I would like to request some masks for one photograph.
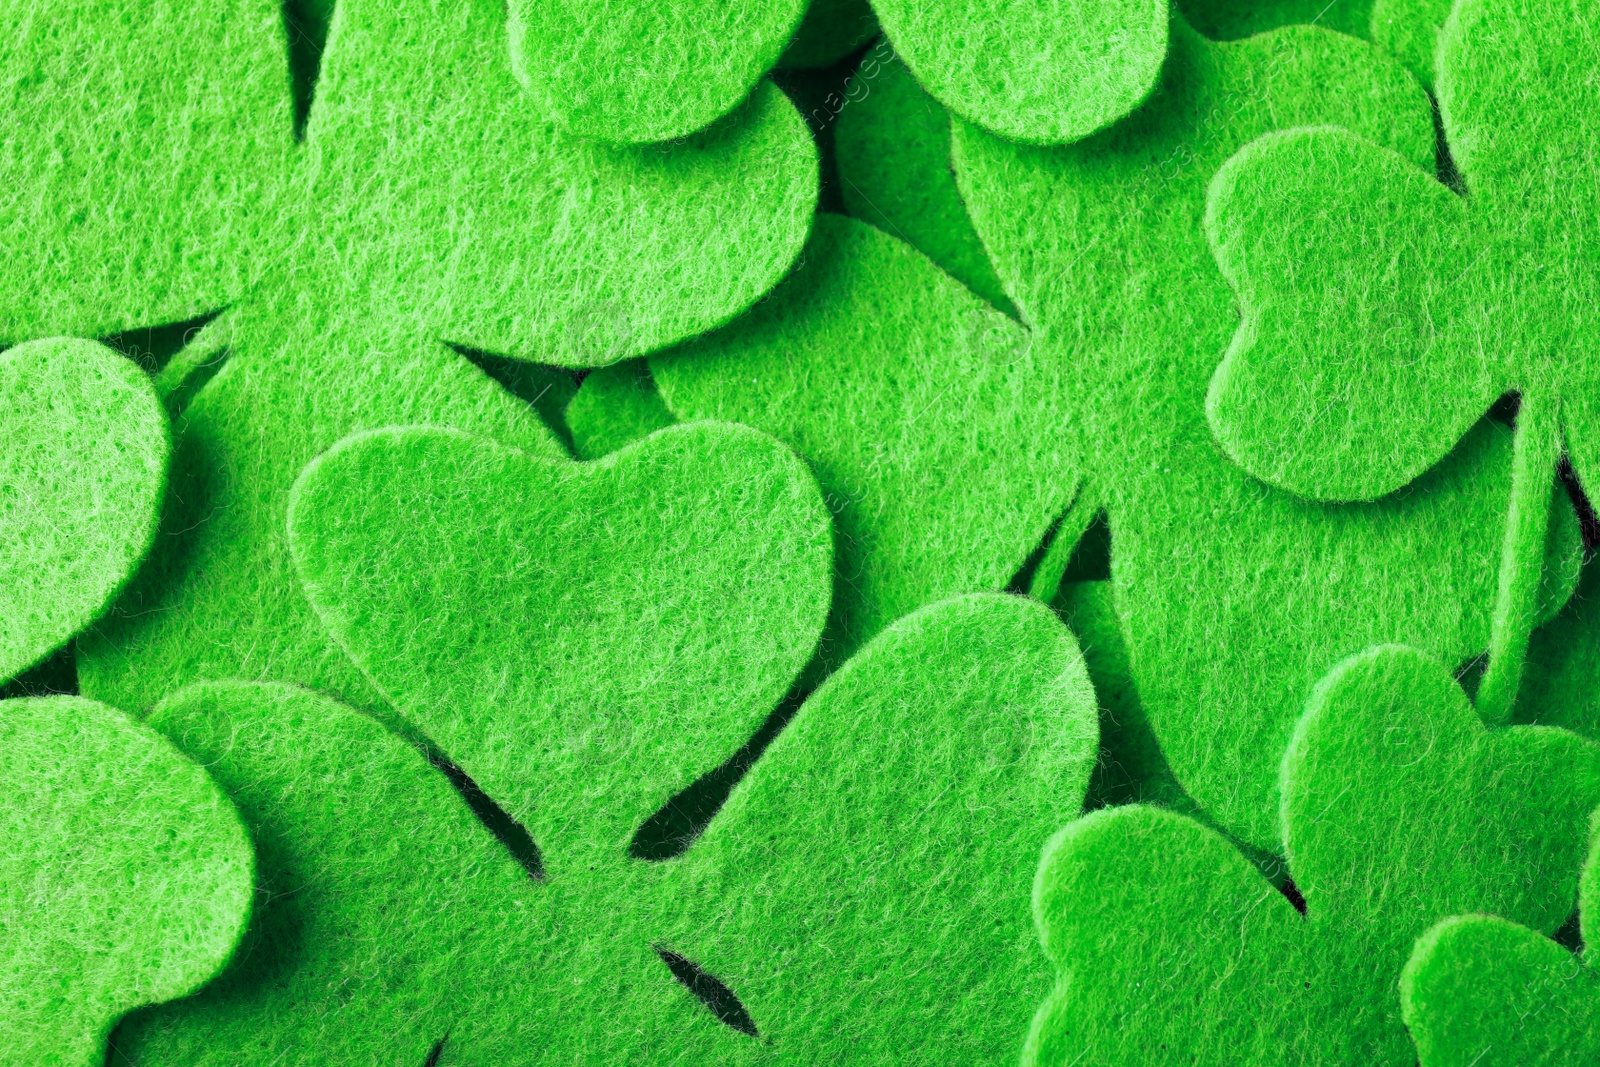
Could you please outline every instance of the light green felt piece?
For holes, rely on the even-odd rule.
[[[734,109],[778,59],[805,14],[806,0],[747,0],[733,4],[712,0],[684,0],[671,4],[629,4],[607,7],[575,0],[509,0],[507,12],[512,68],[527,93],[523,108],[579,136],[620,144],[660,142],[693,134]]]
[[[914,249],[857,220],[822,214],[800,268],[766,300],[735,324],[649,361],[668,406],[682,419],[715,419],[746,423],[787,442],[811,464],[835,518],[838,548],[832,619],[823,657],[836,665],[890,621],[923,604],[961,592],[1003,589],[1072,498],[1080,470],[1062,409],[1053,402],[1062,392],[1060,372],[1032,350],[1030,334],[945,275]]]
[[[1452,0],[1372,0],[1370,35],[1374,42],[1406,64],[1424,85],[1433,88],[1436,52],[1441,31],[1453,8]]]
[[[1017,146],[957,123],[952,152],[966,201],[1006,288],[1035,333],[1033,353],[1062,367],[1068,420],[1082,438],[1088,484],[1082,492],[1107,510],[1111,534],[1111,576],[1139,696],[1164,755],[1185,790],[1224,827],[1260,848],[1277,848],[1277,767],[1312,684],[1343,657],[1380,642],[1404,642],[1458,664],[1487,647],[1510,490],[1509,434],[1497,424],[1481,425],[1422,484],[1382,501],[1355,507],[1311,503],[1260,484],[1218,453],[1203,410],[1206,384],[1237,323],[1231,292],[1212,260],[1202,229],[1207,182],[1234,150],[1275,126],[1340,121],[1390,143],[1423,165],[1431,161],[1433,134],[1427,98],[1403,71],[1358,40],[1313,27],[1289,27],[1233,44],[1212,44],[1175,20],[1163,85],[1144,108],[1108,132],[1077,146],[1049,150]],[[1579,547],[1577,525],[1564,503],[1557,512],[1545,600],[1558,606],[1570,591]]]
[[[834,132],[840,189],[847,212],[914,246],[945,271],[999,309],[1016,315],[973,228],[950,169],[950,121],[948,113],[915,82],[905,65],[892,55],[881,59],[874,50],[864,57],[851,85],[852,95],[841,108]]]
[[[1286,25],[1305,24],[1316,25],[1360,37],[1366,37],[1374,4],[1385,0],[1177,0],[1176,6],[1194,29],[1215,40],[1237,40]]]
[[[992,3],[970,3],[965,0],[873,0],[874,9],[890,41],[923,86],[955,113],[1006,138],[1033,144],[1064,143],[1080,139],[1104,128],[1138,106],[1156,85],[1167,45],[1168,4],[1159,0],[1002,0]]]
[[[0,344],[50,335],[102,336],[126,329],[188,319],[220,308],[244,294],[275,242],[276,217],[293,146],[281,6],[276,0],[61,0],[45,4],[7,0],[0,4],[0,108],[9,124],[0,155]]]
[[[187,996],[215,975],[233,954],[250,915],[253,886],[252,846],[237,813],[205,771],[178,753],[163,737],[116,709],[77,696],[0,701],[0,747],[6,754],[8,780],[0,810],[0,1060],[8,1067],[97,1067],[104,1062],[107,1035],[120,1016],[134,1008]]]
[[[1397,981],[1417,935],[1440,917],[1464,911],[1491,911],[1550,933],[1560,926],[1574,905],[1590,807],[1600,800],[1600,749],[1564,731],[1532,726],[1488,732],[1445,666],[1411,649],[1386,645],[1343,661],[1316,689],[1281,767],[1283,843],[1291,876],[1305,904],[1304,918],[1221,837],[1179,814],[1142,806],[1107,809],[1070,824],[1047,845],[1033,894],[1039,932],[1061,978],[1037,1016],[1024,1058],[1026,1064],[1185,1062],[1189,1064],[1412,1064],[1415,1055],[1401,1020]]]
[[[799,459],[772,439],[742,427],[707,424],[669,428],[593,464],[555,462],[455,431],[411,427],[353,436],[308,466],[291,494],[289,541],[305,592],[332,635],[403,717],[437,745],[529,830],[556,863],[580,864],[584,849],[618,852],[661,804],[732,753],[756,729],[814,652],[828,603],[831,530],[816,484]],[[613,768],[609,782],[595,782],[596,765]]]
[[[1463,915],[1445,919],[1419,938],[1400,981],[1403,1016],[1414,1041],[1421,1067],[1580,1067],[1600,1060],[1600,980],[1592,966],[1592,947],[1600,943],[1600,837],[1595,838],[1579,883],[1579,918],[1585,950],[1578,954],[1527,927],[1492,915]]]
[[[621,150],[575,141],[534,120],[507,70],[504,13],[500,0],[383,3],[341,0],[324,60],[298,185],[300,212],[286,219],[285,257],[235,309],[228,361],[186,408],[176,448],[175,488],[155,561],[97,634],[78,646],[83,692],[139,709],[197,678],[277,679],[305,683],[373,712],[383,704],[322,630],[296,589],[282,535],[287,491],[306,462],[348,433],[394,424],[444,424],[557,457],[565,450],[524,405],[444,343],[562,366],[604,365],[675,342],[729,319],[785,273],[809,230],[816,183],[814,149],[799,118],[776,90],[764,86],[738,115],[684,145]]]
[[[1027,933],[1027,899],[1035,858],[1053,818],[1074,818],[1081,806],[1096,747],[1095,700],[1075,641],[1045,606],[1025,598],[982,593],[934,604],[893,623],[823,684],[756,764],[673,874],[682,931],[664,943],[702,965],[736,993],[775,1064],[831,1063],[1013,1065],[1035,1002],[1050,986],[1049,964]]]
[[[1439,42],[1438,89],[1443,128],[1469,195],[1461,198],[1411,161],[1347,131],[1329,128],[1276,133],[1244,148],[1216,175],[1206,223],[1220,265],[1238,291],[1244,319],[1211,385],[1207,411],[1223,448],[1253,474],[1307,496],[1364,500],[1392,491],[1438,461],[1501,393],[1515,390],[1563,428],[1580,481],[1600,484],[1600,360],[1593,359],[1586,339],[1600,329],[1593,202],[1600,183],[1600,85],[1593,80],[1600,9],[1570,0],[1461,0]]]
[[[92,341],[49,339],[26,343],[0,353],[0,545],[0,680],[9,679],[47,657],[98,615],[123,587],[152,542],[166,480],[169,424],[148,378],[133,362]]]
[[[572,433],[574,453],[580,459],[595,459],[624,447],[676,421],[657,389],[647,364],[642,359],[595,370],[587,375],[565,410],[566,423]]]
[[[788,69],[813,69],[827,67],[839,62],[878,34],[879,29],[876,17],[868,0],[810,0],[801,23],[779,60],[778,67]]]

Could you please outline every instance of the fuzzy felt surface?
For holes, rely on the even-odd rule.
[[[0,544],[0,680],[9,679],[48,656],[98,615],[123,587],[151,544],[164,491],[169,444],[167,419],[148,377],[133,362],[92,341],[49,339],[24,343],[0,353]]]
[[[165,738],[115,708],[73,696],[0,701],[0,749],[5,750],[9,782],[0,806],[0,1030],[5,1035],[0,1064],[94,1067],[105,1062],[107,1034],[120,1016],[134,1008],[187,996],[208,981],[232,957],[251,912],[254,854],[239,815],[204,769],[182,756]]]
[[[1036,999],[1049,985],[1049,964],[1027,933],[1027,900],[1035,856],[1052,820],[1079,812],[1096,745],[1094,696],[1074,639],[1044,605],[1022,597],[978,594],[933,604],[893,623],[822,685],[751,770],[672,875],[683,917],[669,943],[735,991],[774,1064],[1012,1064]]]
[[[912,245],[957,280],[1004,312],[1016,314],[970,221],[950,168],[950,115],[918,85],[903,63],[891,54],[880,58],[876,49],[864,56],[852,86],[858,99],[847,99],[834,128],[836,162],[843,202],[848,213]]]
[[[272,0],[64,0],[42,5],[26,0],[7,0],[0,8],[0,111],[7,115],[8,132],[0,146],[0,219],[0,345],[53,334],[96,337],[139,326],[191,319],[237,299],[247,290],[270,238],[293,148],[281,6]]]
[[[587,375],[565,410],[565,421],[572,435],[574,454],[580,459],[595,459],[626,446],[676,421],[657,389],[646,362],[639,360],[600,368]]]
[[[1439,39],[1437,89],[1444,134],[1468,196],[1462,197],[1409,160],[1344,129],[1277,132],[1244,148],[1215,176],[1206,223],[1219,265],[1238,293],[1244,319],[1210,386],[1207,411],[1222,447],[1252,474],[1305,496],[1368,499],[1392,491],[1438,461],[1500,395],[1515,389],[1528,402],[1557,408],[1576,474],[1587,483],[1600,479],[1600,366],[1592,350],[1600,292],[1592,267],[1600,247],[1592,222],[1600,169],[1600,87],[1593,78],[1600,11],[1586,3],[1521,0],[1461,0]]]
[[[745,0],[736,4],[711,0],[683,0],[670,4],[622,4],[608,7],[575,0],[510,0],[506,12],[512,66],[527,95],[525,109],[580,136],[618,144],[661,142],[695,133],[736,107],[763,74],[775,64],[806,13],[806,0]]]
[[[780,438],[808,460],[835,517],[837,552],[833,613],[823,656],[837,664],[890,621],[919,606],[957,593],[1003,589],[1072,498],[1080,469],[1063,411],[1052,402],[1062,391],[1060,371],[1032,349],[1030,334],[943,274],[916,250],[863,223],[842,216],[821,215],[801,267],[766,300],[735,324],[649,361],[668,406],[682,419],[715,419],[745,423]]]
[[[827,607],[832,534],[816,483],[799,459],[774,440],[743,427],[702,424],[669,428],[593,464],[555,462],[459,432],[428,428],[394,429],[351,437],[306,467],[291,496],[287,534],[305,593],[334,638],[409,724],[422,732],[533,834],[555,871],[582,863],[585,851],[620,851],[651,812],[735,750],[753,732],[813,654]]]
[[[272,679],[307,683],[369,711],[383,704],[317,623],[296,589],[282,533],[287,492],[304,464],[348,433],[395,424],[446,425],[553,456],[565,451],[526,406],[460,354],[462,349],[573,367],[610,363],[674,342],[730,318],[783,275],[809,232],[816,185],[814,149],[799,118],[774,88],[761,87],[738,114],[682,145],[616,150],[559,134],[529,114],[507,67],[504,13],[499,0],[454,0],[442,5],[344,0],[332,28],[295,182],[297,211],[284,216],[273,267],[235,308],[226,361],[183,410],[175,449],[174,486],[154,560],[109,618],[77,649],[84,693],[143,709],[196,678]]]
[[[839,62],[880,33],[877,19],[868,0],[809,0],[803,19],[779,60],[778,67],[792,70],[825,68]]]
[[[1533,1064],[1566,1067],[1594,1062],[1600,1054],[1600,987],[1587,948],[1600,942],[1600,838],[1595,837],[1579,885],[1579,926],[1585,950],[1577,953],[1532,929],[1493,915],[1460,915],[1443,920],[1418,939],[1400,983],[1403,1015],[1415,1043],[1421,1067],[1509,1067]]]
[[[1516,713],[1518,721],[1564,727],[1589,738],[1600,740],[1600,569],[1592,564],[1585,568],[1578,590],[1562,612],[1532,634],[1522,691],[1517,700]]]
[[[1451,0],[1372,0],[1370,35],[1374,42],[1401,60],[1425,86],[1434,89],[1436,56],[1441,32],[1454,6]]]
[[[1380,642],[1410,643],[1455,664],[1486,648],[1510,492],[1510,433],[1495,423],[1480,424],[1447,460],[1407,492],[1357,507],[1316,504],[1261,485],[1219,453],[1204,414],[1205,387],[1238,322],[1231,292],[1211,258],[1202,227],[1207,186],[1216,168],[1241,146],[1274,127],[1341,122],[1387,142],[1422,164],[1431,161],[1433,135],[1427,98],[1401,68],[1353,38],[1312,27],[1289,27],[1229,45],[1209,43],[1176,21],[1162,86],[1144,108],[1108,132],[1079,145],[1054,150],[1016,146],[957,123],[952,154],[964,198],[1006,289],[1035,333],[1033,352],[1063,367],[1067,412],[1081,438],[1088,482],[1083,495],[1108,511],[1112,578],[1140,699],[1167,761],[1187,792],[1223,826],[1261,848],[1277,847],[1278,764],[1312,685],[1342,658]],[[1564,504],[1555,508],[1545,604],[1563,603],[1576,579],[1579,548],[1576,521]]]
[[[1141,806],[1107,809],[1068,825],[1046,846],[1033,895],[1040,936],[1060,971],[1060,981],[1035,1020],[1024,1063],[1061,1064],[1092,1053],[1099,1064],[1182,1060],[1194,1064],[1412,1064],[1415,1055],[1401,1020],[1397,983],[1415,937],[1439,918],[1464,911],[1492,912],[1552,933],[1573,909],[1591,807],[1600,799],[1600,749],[1568,732],[1535,726],[1488,732],[1446,667],[1414,650],[1386,645],[1343,661],[1317,688],[1282,764],[1283,840],[1290,874],[1304,901],[1304,917],[1221,837],[1176,813]]]
[[[1006,138],[1034,144],[1064,143],[1081,139],[1111,124],[1143,102],[1157,82],[1167,44],[1168,4],[1159,0],[999,0],[989,3],[970,3],[965,0],[874,0],[873,6],[889,39],[921,84],[955,113]]]

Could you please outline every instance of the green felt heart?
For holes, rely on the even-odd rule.
[[[1439,41],[1438,90],[1444,132],[1469,196],[1464,199],[1399,157],[1342,130],[1322,129],[1281,134],[1247,146],[1217,175],[1206,216],[1218,263],[1234,284],[1244,310],[1243,323],[1213,381],[1207,410],[1222,446],[1253,474],[1306,496],[1367,499],[1395,489],[1438,460],[1499,394],[1513,390],[1539,405],[1543,421],[1563,426],[1580,479],[1600,479],[1600,409],[1593,400],[1600,371],[1585,339],[1596,331],[1594,190],[1600,179],[1600,88],[1591,77],[1600,16],[1589,4],[1462,0]]]
[[[832,531],[815,482],[797,457],[769,438],[742,427],[704,424],[669,428],[591,465],[552,461],[457,432],[424,427],[353,436],[306,468],[290,499],[289,541],[305,592],[332,635],[403,717],[438,745],[535,836],[555,869],[582,862],[584,850],[621,851],[644,818],[749,737],[813,654],[827,606]]]
[[[185,997],[210,979],[234,953],[252,906],[252,848],[236,811],[204,770],[179,754],[164,738],[117,710],[79,697],[57,697],[0,701],[0,744],[7,756],[8,782],[0,808],[0,1031],[5,1035],[4,1063],[90,1067],[106,1062],[106,1036],[119,1017],[135,1007]]]
[[[623,144],[663,141],[695,132],[735,107],[779,57],[806,10],[806,0],[758,0],[732,4],[709,0],[667,5],[624,4],[607,7],[573,0],[511,0],[508,7],[511,55],[519,79],[528,92],[527,108],[582,136]]]
[[[1140,700],[1162,751],[1183,788],[1222,826],[1260,848],[1278,848],[1278,765],[1311,686],[1341,658],[1380,642],[1404,642],[1460,663],[1487,646],[1510,489],[1509,435],[1493,423],[1477,427],[1448,459],[1410,490],[1361,507],[1316,504],[1264,486],[1218,453],[1203,410],[1206,383],[1237,324],[1231,293],[1212,260],[1202,226],[1207,186],[1217,167],[1240,146],[1276,126],[1344,122],[1420,161],[1430,161],[1433,138],[1427,99],[1403,71],[1354,39],[1310,27],[1289,27],[1233,44],[1212,44],[1176,21],[1162,85],[1145,107],[1109,131],[1078,145],[1048,150],[1014,145],[957,122],[952,161],[971,216],[1011,297],[1034,332],[1033,353],[1063,368],[1065,408],[1081,439],[1087,478],[1080,505],[1107,513],[1111,537],[1110,575]],[[1563,602],[1577,576],[1578,529],[1565,503],[1553,508],[1545,607]]]
[[[897,51],[924,86],[954,112],[1005,137],[1028,143],[1062,143],[1077,140],[1100,130],[1140,105],[1156,83],[1167,44],[1168,4],[1154,0],[1006,0],[1000,3],[971,3],[966,0],[873,0],[874,9]]]
[[[281,5],[271,0],[62,0],[42,5],[23,0],[0,3],[0,106],[10,126],[0,150],[0,219],[0,344],[53,334],[92,336],[197,317],[243,296],[272,243],[293,143],[286,98],[286,65]]]
[[[1060,370],[1033,353],[1028,333],[943,274],[913,249],[860,222],[823,214],[800,268],[762,304],[732,326],[649,361],[668,406],[682,419],[716,419],[746,423],[781,439],[810,461],[838,528],[834,612],[824,655],[836,664],[890,621],[919,606],[961,592],[1004,588],[1073,497],[1080,467],[1062,409],[1052,402],[1062,394]]]
[[[1404,1018],[1415,1043],[1421,1067],[1573,1067],[1594,1062],[1600,1054],[1600,988],[1587,951],[1577,954],[1533,930],[1494,916],[1468,915],[1446,918],[1418,939],[1399,985]],[[1580,884],[1580,924],[1585,945],[1597,944],[1596,914],[1600,909],[1600,839],[1595,839]]]
[[[385,3],[343,0],[327,47],[294,187],[296,211],[284,219],[280,253],[252,293],[232,309],[227,362],[183,411],[174,467],[175,490],[156,558],[77,657],[84,692],[129,707],[147,707],[196,678],[268,678],[309,684],[371,712],[386,706],[323,631],[298,591],[282,534],[286,494],[305,463],[348,433],[402,423],[451,426],[555,457],[565,451],[528,408],[460,355],[461,348],[575,367],[613,362],[677,342],[730,318],[783,276],[806,239],[816,195],[816,152],[795,111],[768,85],[719,126],[678,145],[617,150],[562,134],[531,113],[509,70],[503,5],[497,0]],[[226,95],[229,81],[213,80],[211,90]]]
[[[1571,911],[1590,810],[1600,798],[1600,750],[1565,731],[1525,726],[1489,733],[1445,667],[1414,650],[1388,645],[1341,663],[1318,687],[1282,765],[1283,825],[1289,872],[1304,900],[1304,918],[1221,837],[1182,815],[1142,806],[1108,809],[1066,826],[1047,846],[1035,887],[1035,919],[1061,979],[1036,1018],[1024,1062],[1068,1064],[1093,1052],[1096,1062],[1132,1064],[1174,1059],[1197,1064],[1413,1063],[1395,987],[1414,938],[1440,917],[1463,911],[1493,912],[1553,932]]]
[[[0,353],[0,540],[7,548],[0,556],[0,679],[8,679],[44,658],[99,615],[128,579],[151,544],[165,484],[168,443],[168,422],[149,380],[134,363],[95,343],[78,340],[54,339],[26,343]]]

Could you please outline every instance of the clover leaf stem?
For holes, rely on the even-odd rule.
[[[1514,439],[1511,494],[1500,566],[1498,595],[1492,619],[1488,663],[1477,693],[1477,713],[1491,726],[1509,722],[1520,685],[1531,633],[1537,614],[1552,496],[1561,449],[1558,400],[1524,393],[1518,412]]]

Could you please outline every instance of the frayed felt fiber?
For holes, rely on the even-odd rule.
[[[0,810],[0,926],[5,948],[0,955],[0,1063],[22,1067],[43,1064],[92,1067],[106,1062],[106,1037],[117,1020],[131,1009],[187,996],[212,978],[233,955],[250,913],[253,888],[253,849],[236,811],[204,769],[180,755],[165,738],[116,709],[75,696],[0,701],[0,748],[6,753],[8,780]]]
[[[552,461],[463,433],[433,428],[390,429],[351,437],[307,467],[292,492],[287,535],[305,593],[333,637],[409,725],[435,743],[535,837],[553,865],[579,864],[588,851],[623,851],[637,827],[666,801],[741,747],[813,655],[828,605],[831,532],[817,484],[800,460],[776,441],[741,426],[699,424],[668,428],[592,464]]]
[[[671,344],[730,319],[784,276],[809,231],[816,195],[816,154],[802,122],[776,89],[764,84],[738,112],[685,144],[618,150],[560,134],[528,111],[508,68],[503,5],[497,0],[454,0],[442,5],[343,0],[332,28],[291,196],[274,254],[250,294],[229,311],[233,330],[225,363],[182,411],[174,474],[176,490],[156,558],[98,633],[78,646],[83,692],[142,709],[195,678],[267,678],[306,683],[373,712],[384,704],[331,643],[296,591],[282,534],[286,493],[305,463],[348,433],[395,424],[444,424],[553,456],[566,451],[529,410],[460,354],[463,350],[573,367],[608,364]],[[225,96],[231,82],[217,75],[208,88]],[[291,110],[285,85],[280,115],[287,131]]]
[[[1416,1045],[1420,1067],[1580,1067],[1600,1060],[1600,982],[1588,951],[1577,952],[1538,931],[1494,915],[1460,915],[1443,920],[1418,940],[1399,983],[1403,1016]],[[1579,931],[1583,946],[1600,945],[1600,837],[1594,838],[1579,886]]]
[[[1067,826],[1046,847],[1033,893],[1040,935],[1061,979],[1034,1022],[1023,1063],[1060,1064],[1093,1052],[1096,1063],[1133,1064],[1178,1060],[1188,1063],[1412,1064],[1416,1057],[1401,1018],[1397,983],[1415,938],[1441,917],[1468,911],[1498,914],[1548,933],[1560,927],[1573,907],[1590,812],[1600,798],[1600,748],[1565,731],[1535,726],[1488,732],[1446,666],[1411,649],[1386,645],[1342,662],[1316,689],[1282,764],[1282,846],[1304,915],[1221,837],[1177,813],[1141,806],[1106,809]]]
[[[791,445],[811,464],[835,519],[838,546],[833,615],[822,655],[835,666],[892,619],[954,593],[1004,589],[1072,498],[1080,467],[1063,410],[1053,402],[1063,393],[1061,370],[1033,350],[1028,332],[974,296],[912,248],[857,220],[823,214],[799,269],[766,300],[732,325],[649,361],[667,405],[682,419],[716,419],[749,424]]]
[[[47,657],[102,613],[132,575],[153,540],[165,485],[169,444],[167,419],[148,377],[133,362],[92,341],[49,339],[24,343],[0,353],[0,541],[6,546],[0,554],[0,681],[7,680]]]
[[[1062,403],[1080,440],[1087,481],[1079,500],[1108,514],[1112,579],[1140,700],[1162,751],[1184,790],[1223,827],[1259,848],[1278,847],[1278,765],[1311,686],[1340,659],[1378,642],[1408,643],[1455,664],[1488,647],[1511,483],[1512,436],[1496,423],[1481,423],[1452,455],[1410,490],[1361,507],[1317,504],[1260,484],[1218,452],[1203,410],[1206,384],[1238,321],[1231,293],[1212,259],[1202,228],[1209,179],[1234,150],[1281,124],[1344,122],[1426,164],[1432,160],[1433,130],[1427,97],[1404,71],[1361,41],[1314,27],[1290,27],[1232,44],[1209,43],[1175,19],[1162,85],[1143,109],[1083,144],[1049,150],[1010,144],[958,121],[953,134],[953,161],[965,202],[1009,295],[1034,331],[1033,355],[1057,361],[1065,378]],[[1541,614],[1553,612],[1572,591],[1582,548],[1571,507],[1553,500]]]
[[[565,421],[572,435],[574,454],[580,459],[595,459],[615,451],[675,422],[675,418],[662,399],[645,361],[637,360],[598,369],[587,375],[565,410]]]
[[[661,142],[695,133],[735,108],[765,72],[775,65],[806,11],[806,0],[742,0],[738,4],[711,0],[680,0],[672,4],[599,4],[557,0],[510,0],[507,10],[511,63],[528,96],[523,107],[578,135],[618,144]]]

